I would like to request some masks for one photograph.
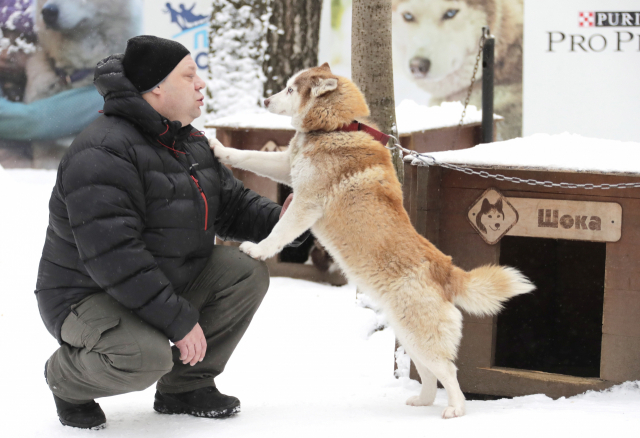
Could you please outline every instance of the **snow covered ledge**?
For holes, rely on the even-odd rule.
[[[438,106],[427,107],[410,100],[403,100],[396,108],[396,116],[399,135],[406,136],[419,132],[444,128],[456,127],[459,123],[464,107],[460,102],[445,102]],[[291,118],[270,113],[263,109],[241,112],[234,115],[212,120],[205,125],[207,129],[235,129],[239,130],[248,129],[275,130],[295,130],[291,125]],[[481,124],[482,112],[474,106],[468,105],[463,124],[467,126]],[[494,115],[494,120],[502,120],[502,116]]]
[[[468,149],[428,153],[438,162],[461,165],[474,168],[532,170],[556,172],[587,173],[614,175],[640,175],[640,143],[589,138],[574,134],[564,133],[559,135],[536,134],[529,137],[478,145]],[[404,161],[421,164],[407,155]]]

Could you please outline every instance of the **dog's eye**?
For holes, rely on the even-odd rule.
[[[290,86],[287,91],[288,94],[290,94],[294,91],[293,90]]]
[[[459,11],[460,10],[450,9],[443,15],[443,20],[451,19],[454,18]]]
[[[415,20],[415,19],[414,15],[409,12],[405,12],[403,15],[403,19],[407,22],[414,22]]]
[[[489,218],[492,218],[492,215],[488,215]]]

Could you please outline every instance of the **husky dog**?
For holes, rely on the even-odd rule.
[[[446,101],[464,101],[470,82],[479,47],[478,43],[483,26],[488,26],[496,38],[494,88],[494,112],[505,117],[505,121],[498,125],[499,139],[503,140],[522,136],[522,60],[523,26],[523,0],[392,0],[392,25],[394,49],[394,61],[396,68],[404,73],[418,86],[431,94],[433,105]],[[481,106],[480,80],[472,96],[471,104]],[[481,79],[482,68],[477,72],[476,79]]]
[[[416,365],[423,383],[421,393],[407,400],[407,404],[415,406],[432,405],[436,394],[437,380],[446,388],[449,398],[448,406],[443,413],[444,419],[460,416],[465,413],[464,397],[458,384],[454,362],[461,336],[462,316],[456,305],[473,314],[485,315],[497,313],[506,299],[533,290],[533,285],[514,268],[486,266],[467,272],[453,265],[451,259],[415,231],[403,206],[401,186],[396,176],[389,150],[364,131],[346,132],[338,130],[354,120],[367,118],[369,109],[359,89],[348,79],[333,75],[327,64],[298,73],[289,80],[286,88],[265,101],[266,108],[273,113],[291,116],[297,132],[284,152],[243,151],[225,147],[213,138],[210,142],[214,153],[223,163],[256,173],[292,187],[295,196],[286,212],[268,237],[259,243],[243,242],[239,248],[252,257],[263,260],[272,256],[309,228],[352,282],[376,301],[385,313],[398,338]]]
[[[29,60],[27,66],[27,85],[24,101],[29,102],[50,96],[66,89],[80,87],[93,84],[93,70],[98,62],[107,54],[124,52],[127,39],[139,34],[142,24],[141,8],[143,0],[35,0],[35,26],[38,39],[38,47],[36,52]]]

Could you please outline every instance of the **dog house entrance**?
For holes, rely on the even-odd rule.
[[[500,264],[516,267],[532,280],[537,289],[531,293],[510,300],[498,317],[495,356],[495,366],[539,371],[583,377],[600,377],[600,372],[606,243],[506,236],[500,242]]]

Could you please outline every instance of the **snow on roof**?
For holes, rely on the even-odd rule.
[[[457,126],[463,111],[463,105],[459,102],[445,102],[438,106],[428,107],[424,105],[420,105],[411,100],[403,100],[396,108],[396,116],[399,134],[404,135],[429,130]],[[256,108],[257,110],[245,111],[229,116],[213,120],[206,124],[206,128],[251,129],[280,130],[293,130],[290,117],[273,114],[268,112],[264,109]],[[482,117],[482,111],[478,110],[475,106],[469,105],[465,114],[464,124],[474,124],[481,123]],[[493,117],[497,120],[503,119],[499,116]]]
[[[574,134],[564,133],[559,135],[537,134],[527,137],[480,145],[467,149],[429,153],[439,162],[443,162],[481,168],[513,169],[614,174],[629,174],[640,175],[640,143],[613,140],[589,138]],[[411,157],[407,156],[404,160],[411,161]],[[413,164],[418,164],[416,159]]]

